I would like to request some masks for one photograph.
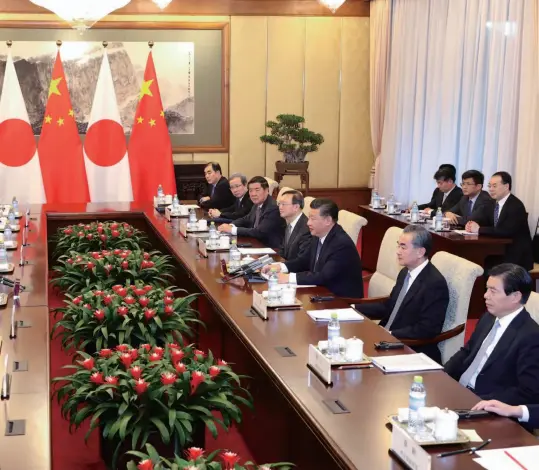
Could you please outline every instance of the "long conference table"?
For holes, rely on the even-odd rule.
[[[326,325],[313,322],[304,310],[348,307],[345,302],[338,300],[322,303],[310,303],[311,295],[329,295],[328,291],[322,287],[298,289],[298,298],[303,304],[303,310],[270,311],[267,322],[249,313],[252,302],[252,289],[263,291],[264,285],[238,286],[219,283],[222,259],[227,259],[228,253],[214,253],[205,258],[199,256],[194,238],[183,239],[176,228],[150,206],[133,204],[51,205],[31,206],[31,218],[25,257],[29,264],[17,268],[12,277],[19,277],[28,288],[21,296],[20,305],[12,310],[13,298],[6,309],[0,312],[0,335],[4,338],[0,359],[0,371],[7,353],[11,363],[27,361],[28,371],[14,372],[10,399],[0,403],[0,470],[51,470],[51,456],[48,297],[48,270],[50,266],[48,239],[61,225],[86,220],[115,220],[128,222],[147,233],[153,247],[171,255],[176,266],[176,283],[190,292],[201,292],[197,306],[206,325],[198,333],[198,343],[232,364],[235,372],[250,376],[244,383],[254,397],[255,412],[244,410],[240,431],[257,462],[292,461],[301,469],[398,469],[405,468],[388,453],[392,436],[386,418],[407,405],[409,388],[414,374],[385,374],[377,369],[333,371],[333,387],[325,386],[307,367],[308,345],[327,338]],[[537,444],[535,438],[514,421],[499,416],[459,422],[462,429],[475,429],[483,439],[492,438],[490,449]],[[427,405],[453,409],[471,408],[479,398],[441,371],[422,373],[428,394]],[[364,340],[366,355],[383,355],[374,349],[374,342],[394,339],[385,330],[369,320],[357,323],[342,323],[342,335],[348,338],[355,336]],[[445,458],[432,458],[432,469],[472,470],[480,468],[467,453]],[[31,322],[30,328],[19,328],[16,339],[8,338],[12,311],[18,321]],[[13,428],[14,421],[25,419],[25,434],[21,436],[6,436],[3,428]],[[428,448],[433,454],[460,446]],[[10,260],[18,264],[20,251],[10,253]],[[0,291],[10,292],[4,285]],[[401,354],[411,353],[407,347]]]

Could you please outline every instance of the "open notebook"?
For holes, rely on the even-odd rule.
[[[352,308],[344,308],[342,309],[335,309],[313,310],[308,310],[307,313],[313,320],[318,321],[325,322],[329,322],[332,313],[337,313],[340,322],[353,321],[360,321],[364,320],[364,317]]]
[[[384,372],[388,373],[409,372],[433,370],[438,370],[443,369],[443,367],[423,353],[417,353],[415,354],[404,354],[400,355],[372,357],[372,362]]]

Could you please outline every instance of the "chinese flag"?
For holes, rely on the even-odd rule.
[[[52,77],[49,89],[48,98],[41,135],[38,146],[38,151],[47,201],[49,203],[89,202],[89,192],[83,156],[82,144],[79,135],[74,113],[72,108],[63,67],[59,51],[58,51],[53,69]]]
[[[175,182],[171,143],[162,103],[151,50],[147,62],[147,63],[132,131],[128,148],[128,158],[129,158],[134,201],[150,201],[157,192],[157,188],[161,184],[166,195],[175,193]]]

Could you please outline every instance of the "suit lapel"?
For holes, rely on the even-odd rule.
[[[411,301],[413,297],[419,290],[425,278],[430,270],[430,262],[429,262],[413,282],[405,296],[400,307],[400,311],[405,306],[407,302]]]
[[[502,208],[499,214],[498,223],[498,225],[505,220],[506,216],[509,214],[513,196],[511,193]]]
[[[292,245],[293,242],[297,237],[302,230],[303,228],[303,219],[304,215],[302,214],[298,220],[289,238],[287,247]]]
[[[330,243],[332,238],[335,236],[335,232],[337,225],[335,225],[330,231],[326,237],[323,244],[319,255],[318,262],[319,267],[324,260],[325,253],[327,253],[327,249],[328,243]],[[315,249],[311,261],[311,271],[313,271],[315,266],[316,260],[316,248]],[[317,246],[319,239],[320,238],[316,238],[316,243],[315,247]]]

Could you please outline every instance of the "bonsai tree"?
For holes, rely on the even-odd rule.
[[[305,119],[301,116],[290,114],[281,114],[277,116],[276,121],[270,121],[266,122],[266,126],[271,130],[270,135],[266,135],[259,137],[262,142],[277,146],[279,151],[283,153],[283,161],[286,163],[303,163],[307,154],[311,152],[316,152],[324,140],[323,135],[311,131],[303,126]]]

